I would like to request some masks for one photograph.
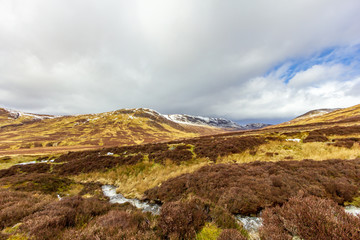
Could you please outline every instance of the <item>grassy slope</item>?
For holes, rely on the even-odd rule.
[[[314,117],[308,116],[307,116],[296,118],[288,122],[283,123],[278,126],[292,126],[309,124],[324,123],[342,123],[351,122],[353,123],[360,120],[360,104],[351,107],[337,110],[323,115]]]
[[[98,114],[67,116],[51,119],[35,120],[28,116],[22,116],[16,119],[10,118],[6,112],[0,109],[0,146],[0,150],[8,150],[38,148],[39,152],[46,151],[46,147],[82,146],[87,147],[95,147],[110,146],[127,145],[166,141],[175,139],[195,137],[197,136],[222,132],[222,130],[208,127],[200,127],[174,123],[153,112],[144,109],[128,110],[122,110],[111,112]]]
[[[360,105],[336,111],[325,115],[309,119],[282,124],[261,130],[229,133],[192,139],[185,139],[157,144],[151,144],[73,153],[60,157],[58,162],[50,163],[51,167],[37,175],[27,173],[25,168],[18,172],[19,177],[6,177],[7,182],[3,181],[2,188],[34,191],[40,186],[52,184],[58,184],[52,187],[51,197],[59,193],[63,196],[80,194],[85,196],[97,196],[95,191],[83,191],[89,185],[98,182],[105,184],[113,184],[118,187],[118,191],[129,197],[143,197],[146,191],[158,187],[159,191],[164,187],[169,186],[173,183],[179,183],[171,193],[171,188],[165,191],[170,196],[185,186],[194,186],[195,191],[183,194],[185,199],[195,197],[205,198],[217,207],[231,206],[227,203],[238,203],[232,199],[224,197],[233,195],[237,198],[251,199],[249,206],[257,209],[244,211],[253,212],[258,210],[253,200],[262,207],[264,190],[260,189],[256,194],[261,194],[254,200],[254,194],[243,188],[252,178],[262,183],[252,187],[266,186],[262,181],[270,185],[266,188],[270,193],[264,205],[269,206],[275,203],[287,201],[288,197],[294,195],[298,182],[296,176],[303,181],[302,186],[309,192],[322,193],[327,196],[336,199],[342,204],[346,201],[358,204],[359,200],[357,170],[360,162],[347,160],[360,157],[360,129],[356,128]],[[217,174],[221,177],[228,179],[229,173],[233,174],[234,181],[245,182],[240,188],[223,186],[221,181],[213,180],[212,174]],[[303,167],[302,159],[310,159],[318,160],[340,159],[340,162],[328,161],[336,165],[331,170],[326,162],[305,161],[305,165],[313,167],[314,172],[294,171],[294,167]],[[305,142],[312,133],[320,130],[320,134],[327,140],[309,142]],[[213,218],[212,222],[205,225],[203,231],[212,226],[216,231],[227,228]],[[216,183],[230,193],[219,198],[219,206],[217,201]],[[238,168],[243,170],[249,177],[244,179],[231,171]],[[212,196],[203,195],[197,186],[201,179],[205,185],[199,187]],[[196,175],[207,169],[210,172],[197,180]],[[129,120],[129,125],[134,124],[138,121],[144,121],[144,116],[138,116],[134,122]],[[157,132],[149,130],[155,126],[146,124],[146,131],[150,133]],[[109,116],[102,116],[116,122],[116,114]],[[317,180],[311,181],[317,175],[324,183],[319,185]],[[15,158],[7,160],[6,167],[10,166],[9,161],[21,161]],[[351,144],[342,146],[340,138]],[[102,120],[95,119],[96,123],[101,125]],[[300,139],[300,142],[288,141],[292,139]],[[69,125],[73,125],[75,119],[70,120]],[[207,178],[215,183],[207,184]],[[185,183],[176,182],[177,177]],[[218,171],[218,167],[222,166],[224,170]],[[155,197],[158,190],[152,190]],[[144,124],[139,124],[144,132]],[[343,191],[344,187],[352,192]],[[253,139],[265,139],[257,142]],[[334,176],[340,178],[334,182]],[[108,157],[108,152],[115,153]],[[181,176],[186,173],[187,179]],[[339,172],[340,166],[345,168]],[[291,160],[296,162],[281,162]],[[47,179],[53,179],[49,184]],[[240,206],[234,206],[235,211]],[[275,169],[282,169],[278,173]],[[176,129],[180,134],[182,130]],[[18,182],[22,179],[26,182]],[[301,173],[305,176],[296,175]]]

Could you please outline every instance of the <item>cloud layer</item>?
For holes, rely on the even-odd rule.
[[[152,108],[164,113],[183,113],[212,116],[224,116],[235,120],[250,119],[279,119],[290,118],[314,108],[351,106],[360,103],[360,73],[359,69],[360,29],[360,2],[356,0],[337,1],[333,0],[296,0],[292,1],[280,0],[273,1],[257,0],[248,3],[243,1],[138,0],[129,1],[121,0],[96,1],[92,0],[32,0],[0,0],[0,105],[33,112],[63,114],[101,112],[122,108],[139,107]]]

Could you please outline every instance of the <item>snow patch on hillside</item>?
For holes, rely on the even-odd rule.
[[[11,117],[15,119],[19,118],[23,116],[30,117],[37,120],[50,119],[52,119],[57,118],[62,116],[54,115],[44,115],[38,114],[26,113],[21,111],[11,110],[13,109],[8,109],[4,108],[4,110],[8,112]]]

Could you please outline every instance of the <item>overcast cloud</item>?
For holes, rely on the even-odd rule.
[[[311,109],[322,108],[348,107],[360,103],[360,0],[255,0],[251,1],[225,0],[33,0],[0,0],[0,106],[38,113],[69,114],[103,112],[123,108],[148,107],[163,113],[184,113],[209,116],[223,116],[235,120],[262,119],[266,122],[272,119],[289,119]]]

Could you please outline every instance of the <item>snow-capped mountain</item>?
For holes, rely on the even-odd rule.
[[[271,126],[271,124],[257,123],[252,123],[244,125],[245,128],[249,130],[252,129],[258,129],[263,128],[269,126]]]
[[[257,123],[253,123],[245,125],[240,125],[233,121],[227,119],[221,118],[204,117],[200,116],[194,116],[183,114],[174,114],[170,115],[162,115],[168,119],[177,123],[185,124],[200,125],[210,126],[214,127],[230,129],[238,130],[242,130],[257,129],[262,128],[266,126],[270,126],[267,124]]]

